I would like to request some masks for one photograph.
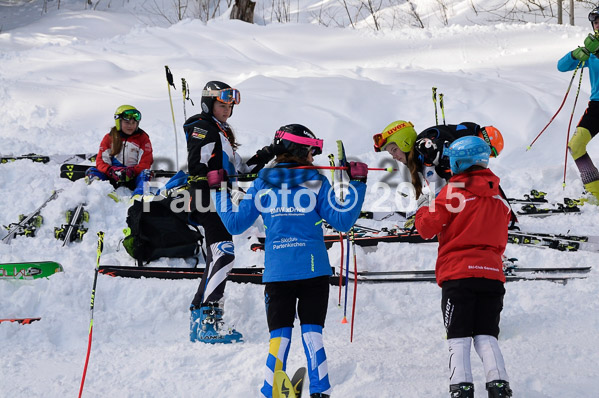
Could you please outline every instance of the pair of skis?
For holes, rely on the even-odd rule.
[[[17,160],[29,160],[34,162],[43,163],[79,163],[83,162],[88,161],[94,162],[98,153],[85,153],[66,155],[39,155],[31,153],[33,154],[17,155],[6,155],[0,156],[0,163],[6,163],[13,162]]]
[[[273,398],[300,398],[302,393],[303,385],[305,377],[307,371],[305,367],[300,367],[294,374],[290,380],[288,376],[283,370],[276,370],[274,374],[273,383]]]
[[[573,279],[586,279],[585,274],[591,271],[591,267],[520,267],[514,266],[505,270],[506,278],[506,282],[525,281],[549,281],[564,284]],[[403,270],[401,271],[362,271],[352,275],[351,282],[366,283],[395,283],[418,282],[436,282],[435,270]]]
[[[5,243],[10,244],[13,239],[18,236],[34,237],[38,229],[43,224],[43,218],[40,211],[51,201],[57,198],[59,194],[62,190],[56,190],[37,208],[27,215],[21,214],[17,223],[13,223],[3,227],[9,231],[1,240]],[[84,204],[80,204],[74,209],[66,212],[67,223],[55,228],[55,237],[64,241],[63,247],[73,241],[80,241],[87,230],[84,223],[89,221],[89,213],[84,210]]]
[[[43,219],[40,214],[42,209],[51,201],[57,198],[59,194],[62,190],[57,190],[52,192],[52,193],[40,206],[30,213],[26,215],[22,215],[19,217],[20,221],[4,227],[8,230],[8,234],[1,240],[5,243],[10,244],[12,240],[17,236],[35,236],[36,231],[41,225]]]
[[[60,177],[68,179],[74,181],[84,178],[88,169],[93,165],[75,164],[62,164],[60,170]],[[172,177],[178,172],[174,171],[156,170],[152,170],[154,177]]]
[[[66,224],[63,224],[59,227],[55,227],[54,234],[56,239],[63,240],[63,247],[74,241],[81,241],[88,229],[85,225],[89,220],[89,213],[84,208],[84,204],[80,204],[74,209],[66,211]]]

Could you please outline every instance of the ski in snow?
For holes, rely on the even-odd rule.
[[[48,277],[58,272],[62,272],[63,268],[59,263],[51,261],[41,261],[39,262],[7,263],[0,263],[0,279],[35,279]]]
[[[36,230],[41,224],[41,220],[40,212],[49,202],[55,199],[62,190],[60,189],[53,192],[51,196],[46,199],[40,206],[30,213],[26,215],[21,215],[18,223],[13,223],[4,227],[8,230],[8,234],[1,240],[5,243],[10,244],[10,243],[14,237],[22,235],[29,236],[34,236]]]

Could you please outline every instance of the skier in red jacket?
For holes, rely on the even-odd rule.
[[[150,170],[153,162],[153,151],[149,136],[146,132],[139,128],[141,117],[141,112],[131,105],[122,105],[117,108],[114,115],[115,125],[108,134],[106,134],[101,142],[96,161],[96,167],[90,167],[86,173],[86,179],[89,183],[94,180],[109,180],[115,187],[125,186],[133,191],[132,197],[143,194],[144,183],[151,180],[152,174]]]
[[[439,243],[435,274],[437,282],[442,289],[442,309],[450,353],[450,393],[452,398],[474,398],[474,388],[470,362],[472,339],[476,351],[483,363],[487,384],[488,398],[510,397],[512,393],[509,387],[508,377],[497,339],[499,332],[499,322],[505,292],[502,256],[507,242],[510,207],[500,194],[498,177],[487,167],[491,151],[490,147],[480,137],[468,136],[455,140],[444,153],[448,156],[453,176],[429,205],[429,195],[420,195],[415,221],[416,229],[427,240],[437,235]]]

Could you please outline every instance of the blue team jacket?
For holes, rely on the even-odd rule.
[[[233,235],[240,234],[252,225],[261,214],[266,229],[264,282],[274,282],[307,279],[331,274],[331,269],[323,237],[322,220],[326,221],[339,231],[346,232],[351,228],[359,216],[364,199],[366,188],[364,183],[351,180],[349,192],[343,203],[338,203],[333,190],[328,180],[316,170],[279,168],[262,169],[237,208],[233,207],[228,192],[214,192],[216,209],[228,231]]]
[[[593,54],[591,54],[589,60],[585,62],[584,67],[588,67],[591,87],[590,101],[599,101],[599,59]],[[561,72],[571,71],[575,69],[579,62],[577,59],[573,58],[570,52],[565,55],[558,61],[557,68]]]

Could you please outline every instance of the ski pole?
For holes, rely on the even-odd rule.
[[[349,276],[349,272],[350,242],[350,238],[346,236],[347,248],[347,254],[345,257],[346,260],[345,265],[345,272],[346,270],[345,279],[345,289],[344,304],[344,308],[343,317],[341,323],[346,324],[347,322],[347,306],[348,294]]]
[[[186,112],[185,103],[186,100],[190,101],[192,106],[195,106],[192,99],[191,99],[189,94],[190,94],[189,86],[185,79],[183,77],[182,79],[181,78],[182,82],[183,104],[184,116],[185,120],[187,120]]]
[[[548,127],[553,121],[559,113],[563,107],[567,98],[578,70],[584,62],[580,61],[574,70],[574,72],[569,83],[567,90],[560,106],[556,112],[552,117],[548,123],[546,125],[530,144],[528,145],[526,151],[530,150],[532,146]]]
[[[185,100],[186,102],[187,88],[187,84],[185,78],[181,78],[182,85],[182,89],[183,105],[184,118],[185,122],[187,120],[186,111],[186,105]]]
[[[173,81],[173,77],[169,68],[166,64],[165,67],[168,92],[171,111],[174,130],[175,137],[176,157],[176,168],[179,169],[178,148],[177,130],[173,106],[172,98],[170,89],[171,85],[176,91],[176,88]]]
[[[293,167],[293,169],[311,169],[332,170],[348,170],[348,166],[296,166],[298,167]],[[373,171],[381,171],[394,172],[400,170],[391,167],[383,168],[374,168],[368,167],[368,170]]]
[[[93,313],[94,309],[95,293],[99,268],[101,254],[103,250],[103,246],[104,232],[100,231],[96,234],[98,235],[97,258],[94,277],[93,285],[91,294],[90,309],[91,316],[90,320],[88,342],[87,352],[84,367],[80,388],[78,397],[81,398],[83,389],[90,355],[92,339],[93,325]]]
[[[437,89],[436,87],[432,87],[432,97],[434,105],[435,111],[435,125],[438,125],[438,121],[437,104]]]
[[[343,240],[343,236],[341,232],[339,232],[340,246],[341,250],[340,259],[340,270],[339,274],[338,293],[338,306],[341,307],[341,298],[343,275],[343,259],[344,255]],[[331,177],[332,175],[331,183],[334,187],[335,177],[335,161],[334,154],[329,154],[328,156],[329,162],[331,166]]]
[[[572,121],[574,114],[581,86],[584,68],[584,61],[582,61],[582,66],[579,78],[579,81],[576,94],[575,96],[574,103],[570,117],[568,127],[566,144],[565,153],[564,168],[563,179],[562,186],[565,191],[566,181],[567,162],[568,158],[568,145],[570,138],[570,134]]]
[[[339,301],[337,302],[337,306],[341,307],[341,286],[343,286],[343,234],[339,231],[339,242],[341,245],[341,257],[339,267]],[[329,163],[331,167],[335,167],[335,156],[331,152],[329,155]],[[335,187],[335,169],[331,169],[331,186]]]
[[[353,342],[354,322],[355,316],[357,291],[358,279],[357,259],[355,245],[355,232],[353,226],[350,232],[350,237],[352,248],[353,259],[354,265],[354,284],[353,297],[352,310],[350,332],[350,342]]]
[[[443,94],[441,92],[439,95],[439,100],[441,112],[442,114],[443,124],[446,125],[444,110]]]
[[[348,167],[338,166],[296,166],[289,169],[302,169],[331,170],[334,172],[334,170],[348,170]],[[234,174],[228,175],[229,178],[233,178],[250,180],[258,177],[258,173],[242,173],[238,174]],[[391,167],[385,168],[368,168],[368,170],[381,171],[394,172],[399,170]]]

